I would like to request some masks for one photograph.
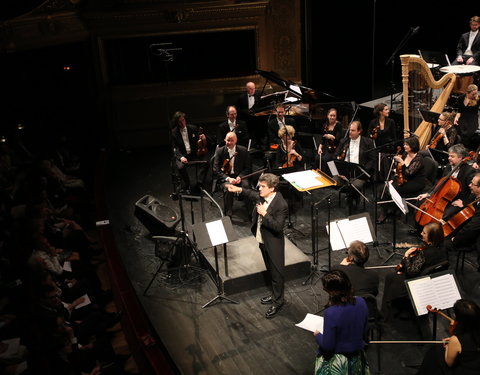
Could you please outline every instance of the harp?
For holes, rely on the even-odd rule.
[[[453,73],[449,73],[443,76],[437,81],[434,78],[430,69],[425,61],[417,55],[401,55],[402,73],[403,97],[404,130],[407,135],[412,131],[410,122],[410,118],[416,116],[413,96],[409,94],[409,79],[413,76],[423,84],[434,90],[441,91],[437,99],[429,110],[433,112],[441,113],[447,102],[456,80],[456,75]],[[432,134],[432,127],[430,123],[422,121],[413,133],[419,137],[420,149],[424,149],[430,141]]]

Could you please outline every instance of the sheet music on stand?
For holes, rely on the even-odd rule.
[[[362,214],[353,215],[343,219],[331,221],[330,226],[331,230],[330,239],[331,246],[333,251],[341,250],[347,248],[353,241],[358,240],[367,244],[374,242],[374,230],[369,213],[360,213]],[[326,225],[327,233],[328,231],[328,225]]]
[[[393,201],[405,216],[408,212],[408,207],[404,198],[403,199],[394,187],[391,181],[389,181],[388,184],[389,192],[391,196]]]
[[[304,170],[306,171],[301,171],[283,174],[282,177],[287,181],[299,191],[306,191],[329,186],[336,185],[336,182],[327,175],[320,171],[310,170]]]
[[[429,305],[440,310],[451,308],[458,299],[462,299],[460,293],[456,279],[451,271],[447,270],[429,275],[419,277],[405,281],[406,286],[413,306],[414,306],[417,317],[428,313],[426,306]]]

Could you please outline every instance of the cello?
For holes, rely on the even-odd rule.
[[[442,224],[444,235],[446,237],[450,235],[468,220],[475,215],[475,210],[474,205],[480,201],[480,198],[478,198],[463,208],[449,219]]]
[[[429,312],[438,314],[439,315],[449,320],[450,324],[449,329],[449,334],[452,335],[454,334],[455,329],[457,325],[457,323],[455,320],[444,313],[440,311],[436,308],[434,308],[430,305],[427,305],[426,308]]]
[[[432,216],[441,222],[446,206],[454,200],[461,188],[461,182],[456,178],[452,177],[452,174],[456,172],[464,163],[474,157],[471,152],[467,157],[463,158],[461,162],[451,170],[447,176],[442,177],[430,194],[420,206],[416,214],[415,219],[419,225],[423,226],[429,223],[433,220]]]

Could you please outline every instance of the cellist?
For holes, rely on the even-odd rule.
[[[452,145],[448,150],[449,154],[448,159],[449,165],[444,170],[443,177],[448,177],[456,178],[460,183],[460,190],[452,200],[446,207],[443,214],[444,219],[449,217],[457,212],[467,204],[473,200],[468,186],[475,172],[475,171],[471,166],[466,163],[461,163],[468,155],[467,149],[461,144]],[[422,200],[428,197],[431,197],[433,191],[437,188],[435,187],[431,192],[422,194],[417,197],[418,200]]]
[[[446,241],[446,250],[456,251],[460,248],[471,245],[475,246],[477,253],[477,261],[478,265],[477,272],[480,272],[480,173],[476,173],[473,177],[469,186],[472,193],[475,197],[475,203],[471,203],[475,211],[474,215],[470,218],[450,240]]]

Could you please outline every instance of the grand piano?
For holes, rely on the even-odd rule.
[[[332,95],[300,85],[292,81],[283,78],[275,72],[271,71],[257,70],[257,73],[266,79],[261,92],[261,99],[253,107],[255,116],[270,116],[275,114],[275,106],[278,104],[285,104],[287,116],[295,116],[297,131],[312,134],[321,132],[321,126],[325,122],[328,109],[333,108],[337,108],[338,118],[346,129],[351,121],[352,121],[357,109],[356,103],[351,101],[342,101]],[[264,94],[268,82],[271,82],[281,89],[269,94]]]

